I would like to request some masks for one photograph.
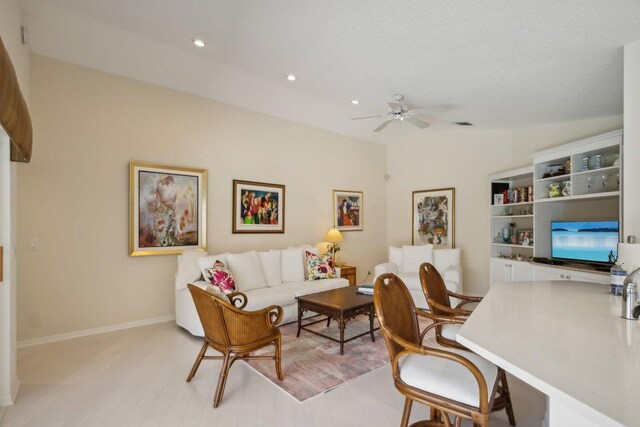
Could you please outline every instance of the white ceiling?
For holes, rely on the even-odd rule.
[[[623,45],[640,39],[640,1],[636,0],[430,0],[226,0],[24,0],[31,50],[37,53],[191,93],[378,143],[391,141],[403,132],[422,132],[449,127],[452,121],[469,121],[482,128],[508,128],[622,114]],[[403,93],[411,107],[439,107],[425,118],[434,124],[427,130],[388,128],[377,135],[371,132],[382,120],[350,121],[351,117],[384,113],[393,93]],[[199,37],[209,44],[198,50],[190,41]],[[283,78],[287,73],[295,73],[299,79],[291,84]],[[350,105],[353,98],[361,100],[361,105]]]

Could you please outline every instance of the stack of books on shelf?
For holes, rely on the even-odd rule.
[[[357,293],[360,294],[369,295],[373,295],[373,284],[363,284],[359,286],[358,289]]]

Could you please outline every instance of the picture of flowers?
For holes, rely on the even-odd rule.
[[[130,172],[130,217],[129,250],[131,256],[178,254],[187,248],[206,248],[206,192],[207,170],[187,168],[131,161],[129,166]]]
[[[455,248],[454,218],[455,210],[455,188],[446,188],[442,189],[413,191],[412,244],[416,245],[423,244],[432,244],[436,247],[445,248]]]
[[[233,233],[285,233],[285,228],[285,185],[247,181],[233,180]]]
[[[359,231],[363,230],[363,192],[340,190],[333,190],[334,223],[334,227],[341,231]]]

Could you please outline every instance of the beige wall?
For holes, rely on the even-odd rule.
[[[512,163],[514,167],[518,167],[530,165],[532,161],[529,156],[532,153],[578,140],[622,128],[622,123],[623,119],[621,115],[617,116],[548,124],[532,127],[517,128],[513,130],[512,141],[513,146]]]
[[[31,167],[19,169],[20,198],[19,251],[19,310],[18,335],[21,340],[173,314],[173,281],[177,256],[128,257],[128,161],[135,160],[206,168],[209,172],[208,209],[208,250],[214,252],[275,248],[320,242],[332,223],[332,189],[364,190],[364,231],[346,233],[342,248],[343,260],[358,267],[358,278],[363,280],[367,270],[386,258],[385,146],[360,141],[223,104],[39,56],[32,56],[32,93],[35,130],[39,137]],[[282,235],[232,235],[231,230],[232,182],[233,178],[286,184],[286,233]],[[28,239],[38,238],[39,250],[28,250]],[[37,314],[42,326],[30,327],[29,316]]]

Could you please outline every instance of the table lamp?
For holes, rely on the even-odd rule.
[[[339,246],[339,242],[343,241],[343,237],[340,232],[337,228],[330,229],[325,237],[325,241],[331,243],[332,255],[333,260],[337,265],[336,254],[340,250]]]

